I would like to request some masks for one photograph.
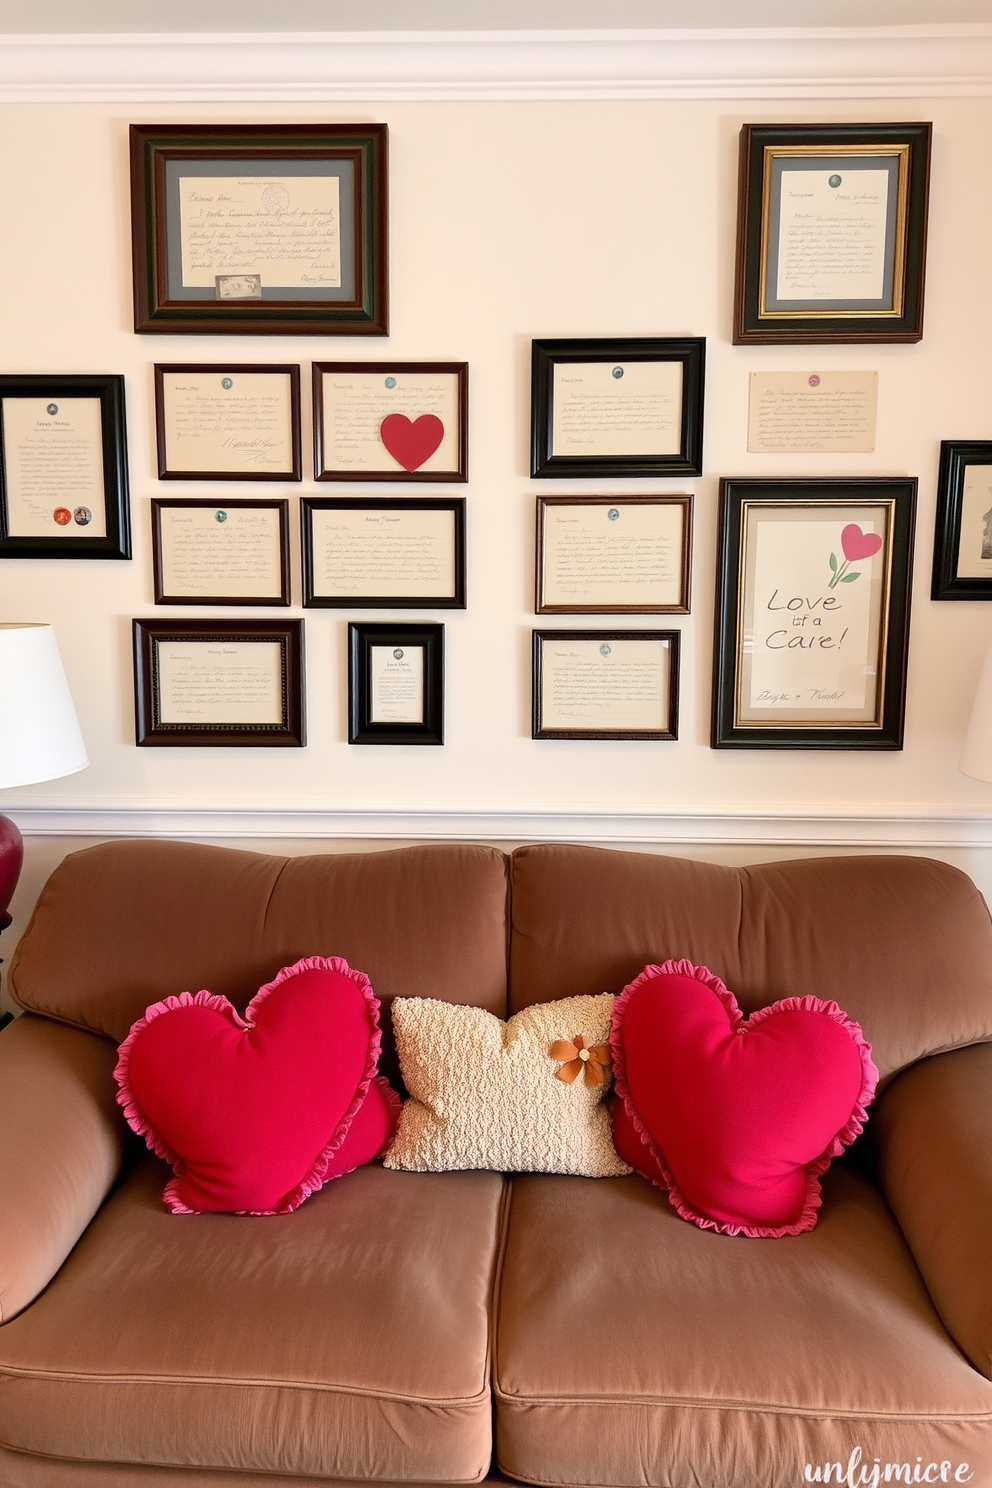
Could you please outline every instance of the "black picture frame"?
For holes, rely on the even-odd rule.
[[[163,605],[190,605],[289,606],[291,602],[289,539],[289,502],[284,498],[237,498],[225,501],[205,498],[164,497],[151,499],[153,570],[155,603]],[[276,511],[278,520],[278,589],[263,597],[232,594],[194,595],[171,592],[167,589],[165,551],[162,528],[162,512],[170,509],[224,512],[233,510],[251,513],[263,510]]]
[[[137,619],[132,620],[135,706],[135,744],[147,747],[304,747],[305,741],[304,666],[304,622],[300,619],[247,621],[225,619],[196,621]],[[223,645],[226,641],[233,644],[277,642],[280,650],[281,719],[277,722],[246,723],[211,719],[205,722],[162,721],[160,662],[157,647],[162,643]]]
[[[704,337],[662,338],[625,338],[533,340],[532,345],[531,476],[537,478],[573,477],[598,478],[649,477],[702,474],[705,349]],[[554,426],[556,369],[569,364],[608,364],[618,386],[624,374],[623,364],[671,363],[681,366],[680,402],[677,449],[655,453],[623,452],[621,438],[615,453],[584,454],[555,452]]]
[[[611,630],[535,629],[532,633],[532,738],[536,740],[585,740],[674,741],[678,736],[680,632],[676,630]],[[545,681],[551,669],[545,665],[544,653],[546,645],[574,645],[593,646],[605,658],[612,653],[617,642],[662,645],[667,653],[667,684],[662,698],[664,715],[663,727],[601,726],[589,725],[569,727],[557,726],[546,722]]]
[[[156,440],[159,479],[174,481],[300,481],[302,476],[301,401],[300,364],[226,363],[169,363],[154,365]],[[289,459],[283,469],[202,470],[169,467],[169,434],[166,411],[165,379],[173,374],[223,377],[223,386],[230,386],[230,376],[275,375],[286,377],[288,384],[288,408],[290,423],[290,442]]]
[[[968,467],[988,467],[986,487],[992,482],[992,440],[941,441],[938,480],[931,598],[936,601],[951,600],[992,600],[992,500],[987,514],[980,510],[986,500],[975,501],[982,491],[968,492]],[[979,571],[962,575],[962,540],[979,549],[968,566]]]
[[[1,374],[0,379],[0,559],[131,559],[131,543],[124,377],[117,374]],[[18,534],[13,516],[8,466],[10,444],[5,427],[4,401],[17,399],[44,400],[46,417],[58,418],[58,399],[91,399],[99,402],[105,535],[87,535],[85,529],[92,519],[86,505],[69,505],[70,497],[60,501],[52,509],[53,521],[58,523],[51,536]]]
[[[237,125],[176,123],[172,125],[131,125],[130,131],[132,247],[135,332],[168,334],[387,335],[387,125],[378,123]],[[296,285],[264,285],[260,273],[214,274],[214,284],[189,285],[183,278],[180,169],[188,176],[305,177],[309,166],[311,178],[335,177],[339,184],[339,283],[305,293]],[[287,193],[284,183],[271,208],[276,213]],[[198,277],[209,276],[209,264]]]
[[[314,457],[314,476],[317,481],[433,483],[465,483],[468,479],[468,364],[464,362],[377,362],[314,362],[312,368],[312,390]],[[433,376],[453,379],[457,398],[456,427],[453,440],[455,460],[454,469],[424,469],[420,464],[410,468],[398,463],[400,455],[394,456],[383,447],[381,463],[335,465],[332,460],[327,428],[324,388],[324,377],[374,377],[389,387],[399,378],[429,379]],[[428,417],[437,417],[421,406],[418,417],[413,421],[401,412],[406,403],[394,411],[409,438],[426,412]]]
[[[736,271],[733,339],[735,344],[800,344],[894,342],[919,342],[923,334],[927,217],[932,126],[929,122],[863,124],[744,124],[740,137]],[[842,190],[845,173],[868,169],[887,175],[880,290],[874,298],[823,299],[821,286],[807,299],[777,297],[783,179],[791,168],[828,174],[829,189]],[[803,225],[797,220],[792,229],[796,254],[803,254]]]
[[[304,497],[301,501],[301,540],[304,607],[323,608],[439,608],[464,609],[466,605],[466,501],[464,497],[415,498],[361,497]],[[314,523],[315,513],[333,511],[388,515],[393,514],[400,519],[412,513],[450,512],[452,519],[452,585],[449,593],[425,592],[418,594],[372,593],[320,594],[315,574],[315,546]]]
[[[380,623],[350,622],[348,630],[348,674],[349,678],[348,743],[355,745],[443,745],[444,679],[444,625],[439,623]],[[414,647],[421,650],[422,689],[411,710],[418,716],[392,720],[377,718],[374,671],[376,650],[403,652]],[[407,711],[401,703],[398,711]]]
[[[536,557],[535,612],[539,614],[689,614],[691,606],[691,565],[693,510],[693,495],[626,495],[568,495],[538,496],[536,504]],[[553,589],[548,577],[549,553],[553,546],[548,537],[548,522],[553,513],[578,509],[584,511],[604,510],[609,524],[622,522],[626,511],[641,511],[656,508],[680,514],[679,554],[675,564],[677,593],[670,601],[650,603],[640,602],[629,590],[625,598],[601,597],[595,600],[575,600],[556,602],[548,597]],[[617,556],[614,560],[618,568],[624,567],[624,561]],[[658,551],[656,547],[653,556],[656,563]],[[623,579],[617,581],[619,588],[623,586]]]
[[[720,488],[720,532],[718,548],[711,746],[715,748],[898,750],[903,746],[917,479],[868,478],[795,480],[723,479]],[[836,535],[827,535],[822,554],[816,553],[816,579],[791,583],[787,572],[762,605],[757,592],[757,531],[760,520],[786,521],[837,525]],[[761,636],[771,651],[826,656],[825,676],[849,633],[848,617],[841,614],[848,591],[835,592],[867,572],[869,584],[854,601],[863,611],[850,622],[865,632],[865,658],[859,662],[856,648],[835,665],[836,685],[822,680],[793,692],[762,689],[755,700],[755,659],[763,656]],[[873,699],[865,682],[861,718],[840,718],[859,706],[840,704],[840,682],[851,677],[875,677]],[[825,534],[813,532],[800,552],[798,528],[795,572],[811,573],[809,543],[823,543]],[[883,556],[876,582],[867,567],[877,552]],[[884,533],[861,531],[868,522],[884,525]],[[881,545],[868,552],[876,535]]]

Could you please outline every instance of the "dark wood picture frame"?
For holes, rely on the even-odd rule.
[[[824,343],[915,342],[922,339],[930,157],[932,124],[920,123],[743,125],[740,140],[734,330],[733,343],[820,344]],[[873,159],[889,172],[882,291],[878,299],[817,300],[777,302],[770,286],[780,245],[775,226],[779,220],[784,162],[791,160],[832,172],[827,181],[838,190],[854,161],[868,166]]]
[[[462,609],[466,608],[466,499],[462,497],[420,498],[356,497],[304,497],[301,501],[301,539],[304,606],[318,608],[441,608]],[[315,559],[313,524],[314,512],[329,510],[367,512],[402,513],[424,511],[451,511],[453,520],[453,588],[450,596],[365,594],[332,596],[318,594],[314,571]]]
[[[570,495],[538,496],[536,506],[536,577],[535,610],[537,614],[686,614],[690,613],[693,498],[691,494],[667,495],[625,495]],[[624,507],[644,508],[649,506],[681,508],[682,514],[678,586],[679,596],[677,602],[668,604],[606,603],[578,603],[558,604],[546,602],[547,578],[546,524],[549,510],[557,508],[580,507],[605,507],[610,517],[615,509],[620,520]]]
[[[304,622],[299,619],[253,621],[215,620],[196,621],[137,619],[132,621],[135,697],[135,741],[138,746],[199,747],[304,747],[305,741],[304,672]],[[223,643],[278,642],[281,652],[282,720],[278,723],[182,723],[161,721],[158,644],[171,641],[179,644],[208,642]]]
[[[537,478],[573,477],[606,478],[702,474],[705,353],[705,337],[662,338],[623,338],[533,340],[532,347],[531,426],[531,476]],[[679,448],[670,454],[554,454],[554,399],[555,367],[577,363],[626,364],[651,362],[678,363],[682,367]],[[618,381],[623,377],[623,368],[617,365],[613,374]]]
[[[208,498],[165,497],[151,499],[152,542],[155,603],[166,605],[196,605],[289,606],[291,602],[289,540],[289,501],[284,498],[263,499],[239,498],[223,501],[215,501]],[[279,518],[280,578],[279,591],[275,595],[263,597],[236,595],[199,595],[194,597],[168,592],[166,586],[161,517],[163,509],[216,510],[276,510]]]
[[[536,740],[576,740],[675,741],[678,735],[679,676],[681,631],[673,630],[611,630],[535,629],[532,633],[532,738]],[[665,706],[667,727],[656,729],[621,727],[593,727],[562,728],[545,726],[544,684],[545,678],[544,647],[547,642],[572,642],[599,643],[600,651],[618,641],[629,642],[663,643],[668,649],[668,686]]]
[[[313,394],[314,473],[317,481],[377,482],[392,481],[429,483],[465,483],[468,478],[468,364],[464,362],[314,362],[312,368]],[[442,374],[456,379],[458,405],[456,443],[456,469],[448,471],[403,468],[385,449],[383,466],[348,468],[332,466],[325,431],[324,374],[347,374],[380,375],[385,380],[394,374],[421,375]]]
[[[377,623],[351,622],[348,629],[349,695],[348,718],[348,743],[356,745],[443,745],[444,685],[444,625],[439,623]],[[404,650],[408,648],[422,648],[423,694],[419,720],[387,721],[374,719],[373,676],[373,650],[378,648]]]
[[[160,480],[193,481],[300,481],[302,477],[301,398],[300,364],[222,363],[169,363],[154,365],[156,433],[158,476]],[[261,471],[234,470],[230,471],[170,469],[164,390],[165,377],[169,374],[216,375],[229,373],[239,376],[258,374],[281,374],[289,378],[289,409],[291,425],[291,449],[289,464],[283,470]]]
[[[375,123],[336,124],[198,125],[179,123],[130,126],[134,331],[169,334],[387,335],[387,125]],[[177,167],[185,166],[191,175],[267,175],[304,176],[307,163],[314,164],[313,174],[339,177],[341,285],[307,294],[293,287],[266,286],[253,274],[219,276],[257,280],[255,295],[221,299],[222,287],[185,286],[182,275]]]
[[[124,377],[117,374],[1,374],[0,379],[0,559],[86,558],[91,559],[131,559],[131,544]],[[11,532],[10,506],[3,410],[3,400],[19,398],[55,400],[61,399],[99,399],[106,536],[87,536],[81,522],[86,516],[86,508],[79,506],[75,517],[71,508],[60,503],[53,511],[65,512],[65,527],[71,520],[77,525],[71,536],[17,535]]]
[[[936,600],[992,600],[992,504],[988,513],[981,513],[983,524],[980,542],[981,567],[988,548],[988,574],[960,575],[961,549],[964,523],[967,471],[970,466],[992,466],[992,440],[975,441],[941,441],[938,481],[931,599]],[[968,527],[972,530],[973,516],[969,513]]]
[[[903,745],[917,479],[868,478],[791,480],[761,479],[722,479],[720,490],[720,533],[718,547],[711,747],[716,748],[898,750]],[[740,704],[744,655],[758,652],[757,624],[745,614],[748,519],[753,510],[795,512],[800,522],[804,511],[814,520],[818,508],[849,508],[850,525],[857,525],[858,514],[882,507],[886,510],[886,535],[877,551],[884,555],[878,610],[878,655],[866,658],[864,673],[871,676],[870,662],[881,675],[873,717],[862,721],[836,721],[811,711],[801,720],[743,719]],[[825,598],[831,601],[831,615],[841,608],[843,594],[829,592],[862,576],[851,564],[871,561],[860,556],[848,558],[840,533],[831,553],[823,552],[823,589],[789,594],[776,588],[765,608],[781,612],[772,623],[792,626],[773,633],[788,637],[773,649],[792,649],[787,641],[814,636],[821,642],[820,632],[803,628],[826,618]],[[844,622],[839,613],[825,635],[831,652],[846,638],[846,631],[833,635]],[[823,687],[811,689],[823,697]]]

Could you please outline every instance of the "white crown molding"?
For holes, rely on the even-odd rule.
[[[845,28],[607,31],[19,35],[0,36],[0,102],[191,102],[202,101],[319,102],[752,98],[763,99],[976,96],[992,95],[992,24]]]
[[[825,813],[797,807],[794,811],[756,812],[731,808],[719,811],[692,808],[677,812],[505,809],[311,809],[287,807],[214,808],[197,806],[25,805],[6,804],[6,811],[26,836],[187,838],[200,840],[239,839],[461,841],[516,842],[541,841],[623,845],[789,847],[899,850],[992,849],[992,816],[949,812],[913,813],[843,810]]]

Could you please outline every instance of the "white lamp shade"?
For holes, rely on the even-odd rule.
[[[82,770],[89,763],[52,627],[44,624],[0,624],[0,787],[10,787],[53,779]]]

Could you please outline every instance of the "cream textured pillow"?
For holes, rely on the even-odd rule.
[[[384,1159],[387,1168],[421,1171],[464,1169],[553,1172],[594,1177],[623,1175],[632,1171],[614,1151],[608,1110],[602,1099],[609,1087],[609,1029],[614,996],[604,994],[569,998],[529,1007],[504,1022],[483,1009],[418,998],[393,999],[392,1016],[402,1072],[410,1097],[403,1106],[398,1132]]]

